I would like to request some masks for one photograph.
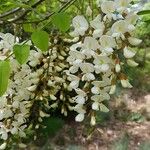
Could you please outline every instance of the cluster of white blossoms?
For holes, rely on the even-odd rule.
[[[72,25],[74,27],[74,31],[69,34],[74,37],[79,37],[79,41],[70,47],[69,56],[67,60],[71,66],[67,72],[68,78],[70,82],[70,87],[72,91],[76,92],[76,96],[72,98],[76,104],[74,109],[78,114],[75,119],[78,123],[84,120],[86,114],[91,116],[91,125],[95,125],[95,111],[99,110],[104,112],[109,111],[105,105],[105,100],[110,100],[110,94],[115,93],[116,88],[116,84],[120,82],[123,87],[128,88],[132,87],[124,71],[125,66],[128,65],[134,67],[138,65],[132,58],[137,54],[132,50],[132,46],[136,46],[141,43],[141,40],[133,37],[133,35],[138,18],[137,14],[131,11],[130,7],[130,0],[117,0],[113,1],[106,1],[102,3],[100,9],[102,13],[98,15],[93,19],[86,19],[86,17],[80,15],[73,18]],[[90,18],[92,18],[92,10],[88,7],[87,13]]]
[[[50,45],[49,51],[43,53],[38,49],[36,47],[32,50],[30,50],[30,55],[26,64],[20,65],[14,57],[14,55],[10,56],[11,72],[8,89],[4,95],[0,99],[1,103],[0,110],[0,135],[3,140],[8,142],[8,138],[12,136],[9,135],[18,135],[21,137],[26,137],[25,129],[33,125],[36,129],[39,128],[43,117],[50,117],[49,110],[59,108],[64,115],[67,116],[67,111],[73,109],[69,101],[69,95],[67,94],[68,88],[66,81],[67,75],[62,71],[68,68],[68,63],[65,61],[68,55],[69,48],[66,48],[66,46],[58,45],[59,39],[54,37],[53,41],[50,41],[49,45]],[[0,54],[0,60],[5,60],[8,56],[8,55],[12,54],[13,46],[20,43],[16,42],[18,41],[14,42],[16,37],[9,33],[5,34],[1,33],[1,37],[0,46],[1,47]],[[31,45],[30,40],[27,44]],[[2,146],[6,146],[6,142]]]
[[[130,5],[130,0],[117,0],[113,1],[106,1],[102,3],[100,9],[102,13],[98,15],[92,20],[93,13],[89,5],[86,12],[87,17],[80,15],[73,18],[72,25],[74,27],[74,31],[69,34],[75,38],[72,39],[63,39],[63,40],[56,35],[52,35],[49,44],[49,50],[43,53],[37,48],[32,46],[27,64],[20,65],[12,54],[13,47],[15,44],[19,44],[19,39],[9,33],[4,34],[0,32],[0,60],[5,60],[10,54],[11,74],[7,91],[0,99],[1,104],[0,107],[0,133],[1,139],[8,142],[9,135],[18,135],[22,137],[26,136],[25,131],[31,124],[36,128],[40,126],[38,122],[42,122],[42,117],[50,117],[50,110],[59,108],[62,114],[67,116],[68,112],[73,110],[78,113],[75,119],[78,122],[83,121],[86,115],[91,117],[91,125],[95,125],[96,121],[95,116],[97,111],[109,112],[109,110],[106,106],[107,101],[110,99],[110,95],[115,93],[116,88],[116,84],[120,83],[123,87],[128,88],[132,87],[125,72],[126,65],[134,67],[138,65],[133,59],[136,53],[132,50],[132,46],[136,46],[142,42],[133,36],[138,17],[129,7]],[[1,146],[4,148],[7,145],[5,141]],[[31,45],[30,41],[25,43]]]

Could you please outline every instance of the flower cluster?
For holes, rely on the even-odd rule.
[[[75,17],[72,22],[72,26],[74,27],[74,31],[69,34],[74,37],[79,37],[79,41],[71,46],[70,49],[69,56],[67,60],[71,66],[67,72],[68,78],[70,82],[70,87],[72,91],[76,92],[76,96],[72,98],[76,105],[74,109],[78,114],[75,119],[75,120],[79,122],[83,121],[84,117],[86,113],[90,114],[91,118],[91,124],[95,126],[95,111],[99,110],[104,112],[109,111],[105,105],[105,100],[110,100],[110,94],[114,93],[116,89],[116,84],[120,82],[124,88],[128,88],[132,87],[125,73],[124,68],[128,65],[133,67],[139,65],[132,59],[136,53],[132,50],[132,46],[136,46],[142,42],[138,39],[132,36],[138,19],[137,14],[131,11],[130,7],[130,0],[126,1],[122,0],[116,0],[114,1],[107,1],[102,3],[100,8],[102,13],[98,15],[93,19],[87,21],[85,17],[81,15]],[[91,9],[89,14],[93,15],[92,14]],[[88,8],[87,12],[89,12],[89,6]]]
[[[18,135],[21,137],[26,137],[25,129],[32,125],[35,129],[39,128],[43,117],[50,117],[50,110],[53,109],[59,108],[64,115],[67,116],[68,110],[72,110],[71,104],[69,100],[70,98],[68,92],[69,92],[67,83],[66,79],[67,75],[62,71],[68,68],[68,63],[65,61],[68,55],[69,49],[65,46],[57,44],[61,39],[54,37],[49,44],[49,50],[43,54],[38,48],[34,47],[30,52],[30,55],[26,64],[20,65],[14,57],[13,54],[10,58],[11,70],[11,76],[9,81],[9,85],[7,91],[0,99],[1,103],[0,110],[0,131],[1,139],[8,142],[9,135]],[[15,37],[11,34],[2,34],[0,43],[1,47],[0,56],[0,60],[6,59],[8,55],[12,53],[13,46],[17,43],[13,40],[8,42],[8,38],[14,39]],[[62,43],[66,45],[72,41],[67,41]],[[27,44],[31,45],[30,40]]]

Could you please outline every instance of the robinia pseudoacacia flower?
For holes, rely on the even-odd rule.
[[[38,129],[43,117],[50,117],[50,110],[59,108],[64,115],[67,116],[69,111],[73,111],[77,112],[75,119],[78,122],[83,121],[86,116],[91,116],[91,125],[96,125],[96,111],[108,112],[107,102],[110,98],[110,95],[115,93],[116,88],[116,84],[120,83],[124,88],[131,88],[132,86],[129,81],[127,76],[124,72],[124,68],[128,65],[134,67],[138,65],[133,59],[136,53],[131,47],[136,46],[141,43],[141,40],[134,37],[133,35],[138,18],[137,14],[130,9],[130,0],[125,1],[123,0],[116,0],[114,1],[107,1],[102,3],[100,8],[101,10],[101,14],[97,14],[92,20],[93,12],[89,5],[86,10],[87,15],[86,17],[82,15],[78,15],[73,18],[72,25],[74,29],[69,35],[73,36],[69,39],[61,39],[52,35],[53,37],[49,43],[49,51],[42,53],[38,48],[34,47],[30,52],[30,56],[28,62],[20,66],[13,55],[10,58],[10,62],[12,67],[8,90],[0,99],[1,103],[0,108],[0,131],[1,139],[8,142],[9,135],[18,135],[21,137],[26,137],[25,129],[30,126],[33,118],[36,119],[37,124],[33,127]],[[9,33],[4,34],[0,32],[0,60],[6,59],[8,54],[12,51],[13,47],[16,43],[19,44],[19,39]],[[6,146],[6,142],[1,146]],[[31,42],[26,43],[31,45]]]
[[[132,59],[136,53],[132,50],[132,46],[135,46],[141,43],[141,40],[133,37],[135,28],[138,18],[137,14],[133,12],[129,7],[131,1],[117,0],[113,1],[107,1],[102,3],[101,8],[102,14],[98,14],[93,20],[88,20],[83,16],[76,16],[73,20],[73,24],[74,30],[70,35],[74,37],[79,37],[79,41],[70,47],[69,56],[67,60],[69,62],[70,66],[67,72],[67,74],[70,79],[70,86],[76,94],[76,96],[72,98],[76,104],[74,109],[78,114],[75,119],[78,123],[84,120],[86,114],[91,114],[91,124],[93,125],[96,123],[95,118],[95,111],[101,110],[105,112],[109,111],[104,102],[110,99],[110,95],[114,93],[116,88],[116,85],[119,81],[123,87],[128,88],[132,87],[126,75],[123,71],[123,69],[127,64],[133,67],[139,65]]]

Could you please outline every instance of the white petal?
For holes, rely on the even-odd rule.
[[[75,121],[78,122],[82,122],[84,119],[84,114],[79,114],[75,117]]]
[[[101,35],[100,42],[103,48],[104,47],[111,47],[111,48],[115,47],[116,43],[113,37],[107,35],[103,35],[102,37]]]
[[[74,17],[72,22],[74,29],[75,27],[76,37],[78,33],[79,36],[80,35],[84,35],[85,31],[88,29],[89,25],[87,21],[84,16],[77,16],[75,17]]]
[[[109,94],[114,94],[116,90],[116,85],[112,85],[110,90]]]
[[[95,86],[91,88],[91,92],[94,94],[99,94],[100,92],[99,88]]]
[[[78,88],[79,89],[75,89],[76,93],[81,96],[85,97],[86,95],[86,93],[82,90]]]
[[[76,103],[79,104],[84,104],[85,102],[85,98],[82,96],[76,96],[75,99]]]
[[[111,29],[113,33],[126,33],[124,32],[128,31],[128,23],[124,20],[120,20],[118,21],[113,24]]]
[[[135,60],[128,59],[127,62],[128,65],[132,67],[135,67],[139,65],[139,64],[134,61]]]
[[[82,80],[83,81],[91,81],[95,79],[95,76],[91,73],[87,73],[83,75]]]
[[[92,50],[96,50],[100,47],[97,40],[95,38],[91,37],[86,37],[84,41],[84,45],[86,49]]]
[[[2,150],[6,149],[7,143],[5,141],[4,143],[0,145],[0,150]]]
[[[103,72],[107,72],[109,69],[110,68],[108,64],[102,64],[101,67],[101,71]]]
[[[131,58],[135,56],[135,52],[134,52],[130,50],[128,49],[130,48],[125,47],[123,51],[124,57],[127,58]]]
[[[98,29],[103,31],[105,27],[103,22],[101,22],[101,15],[98,15],[95,19],[90,22],[91,27],[95,28],[93,29]]]
[[[69,86],[74,89],[78,88],[79,84],[79,83],[78,79],[77,81],[72,81]]]
[[[132,86],[129,82],[128,80],[121,80],[121,83],[124,88],[132,88]]]
[[[130,44],[135,46],[139,45],[142,41],[142,40],[132,37],[129,37],[128,40]]]
[[[105,1],[107,2],[103,2],[101,6],[101,9],[103,13],[107,14],[111,13],[115,11],[115,3],[112,1]]]
[[[99,110],[99,103],[98,102],[94,102],[92,105],[92,109],[95,110]]]
[[[80,69],[81,69],[83,73],[87,73],[94,72],[94,66],[90,63],[83,63],[80,65]]]
[[[75,73],[78,71],[79,67],[75,65],[73,67],[72,65],[69,69],[70,72],[74,74]]]

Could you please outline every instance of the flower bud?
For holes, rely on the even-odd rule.
[[[128,65],[132,67],[137,67],[138,66],[138,62],[137,64],[134,60],[128,59],[127,62]]]
[[[92,115],[90,124],[93,126],[96,124],[96,119],[94,115],[93,117]]]
[[[116,64],[115,69],[116,72],[119,73],[121,69],[120,64]]]
[[[91,16],[92,15],[92,11],[90,6],[88,6],[86,10],[86,14],[87,16]]]
[[[116,85],[111,85],[111,88],[109,94],[114,94],[116,90]]]
[[[55,68],[57,72],[61,72],[62,70],[62,68],[58,66],[55,67]]]
[[[123,79],[122,78],[121,83],[124,88],[132,88],[132,86],[127,79],[125,79],[127,80]]]
[[[44,113],[46,112],[44,112],[40,110],[39,115],[42,117],[49,117],[51,115]]]
[[[6,149],[7,143],[5,141],[4,143],[0,145],[0,150],[2,150]]]
[[[58,57],[59,60],[64,60],[64,57],[60,55]]]
[[[57,98],[53,95],[51,93],[50,98],[52,100],[57,100]]]
[[[27,145],[23,143],[20,143],[19,146],[19,148],[24,149],[28,146]]]
[[[62,50],[61,52],[60,50],[60,54],[63,56],[67,56],[66,52]]]
[[[37,87],[37,85],[34,85],[27,88],[27,90],[31,92],[35,91]]]

